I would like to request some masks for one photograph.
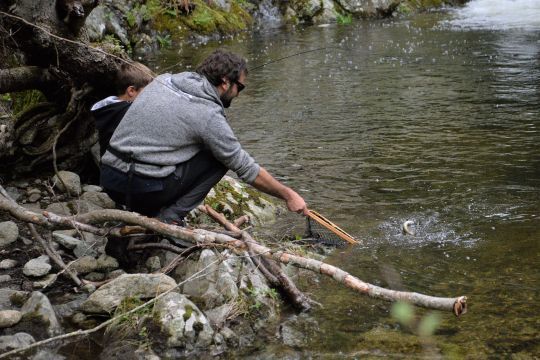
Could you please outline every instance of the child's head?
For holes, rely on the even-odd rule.
[[[118,97],[126,101],[133,101],[135,98],[144,87],[153,80],[154,74],[148,67],[138,62],[133,62],[131,63],[122,63],[117,72],[116,92]]]

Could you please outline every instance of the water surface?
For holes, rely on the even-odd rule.
[[[246,89],[229,110],[230,121],[245,148],[271,172],[304,195],[310,206],[333,220],[365,243],[362,247],[338,249],[327,259],[367,282],[439,296],[468,295],[471,311],[457,320],[452,314],[440,313],[441,322],[434,336],[424,339],[412,334],[415,330],[402,326],[390,314],[391,304],[362,297],[327,279],[312,279],[302,285],[324,308],[299,317],[297,328],[306,338],[306,344],[291,348],[271,343],[269,353],[331,358],[443,356],[461,358],[507,357],[514,353],[529,359],[540,355],[540,257],[540,30],[534,16],[530,26],[481,25],[462,14],[430,14],[405,20],[356,22],[350,26],[309,27],[292,31],[276,29],[220,44],[214,43],[165,55],[158,63],[163,67],[177,63],[172,69],[179,72],[198,62],[212,49],[223,44],[249,58],[252,66],[283,56],[323,46],[330,48],[284,60],[251,72]],[[401,234],[401,223],[406,220],[415,221],[415,237]],[[417,311],[419,317],[426,316],[427,311]]]

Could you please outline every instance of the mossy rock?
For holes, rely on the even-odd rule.
[[[283,208],[275,203],[273,199],[250,186],[244,184],[226,175],[212,190],[205,199],[205,203],[217,211],[224,213],[229,220],[233,220],[243,215],[248,215],[252,223],[258,225],[265,223],[270,223],[276,220],[277,215],[283,211]]]

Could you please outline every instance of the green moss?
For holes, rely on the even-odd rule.
[[[193,309],[190,305],[186,305],[185,308],[185,314],[184,312],[183,317],[184,321],[186,321],[191,317],[193,313]]]
[[[251,16],[238,0],[233,0],[230,5],[230,11],[228,12],[215,8],[200,0],[195,0],[194,3],[196,7],[192,14],[186,17],[180,17],[181,21],[190,29],[198,33],[209,34],[217,32],[224,34],[230,34],[247,29],[252,22]]]
[[[41,102],[47,101],[42,92],[38,90],[30,90],[26,91],[14,93],[10,93],[10,97],[12,102],[12,110],[13,114],[17,115],[24,111]]]

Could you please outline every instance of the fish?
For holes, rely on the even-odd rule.
[[[403,234],[408,235],[414,236],[415,235],[414,231],[409,227],[412,225],[414,225],[414,222],[410,220],[406,220],[408,221],[403,222],[402,227]]]

